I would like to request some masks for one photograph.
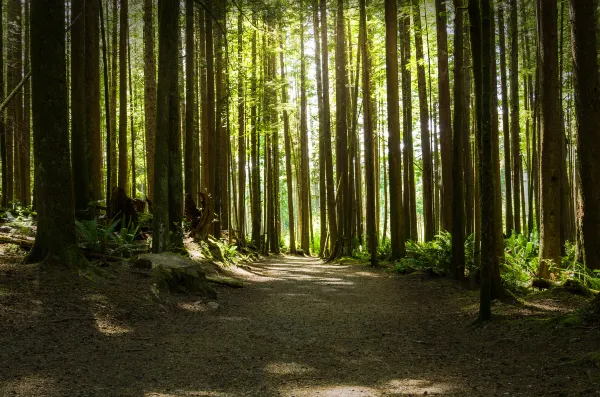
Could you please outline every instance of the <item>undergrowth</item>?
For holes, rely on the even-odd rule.
[[[523,291],[531,286],[538,273],[539,238],[536,232],[530,236],[514,233],[504,240],[504,260],[501,264],[501,274],[504,286],[511,291]],[[394,270],[400,273],[408,273],[430,269],[443,274],[450,270],[452,255],[452,240],[450,232],[442,232],[431,241],[425,242],[407,241],[406,246],[407,256],[394,263]],[[562,267],[556,266],[551,266],[551,277],[554,282],[563,284],[570,280],[574,280],[591,289],[600,290],[600,272],[587,269],[584,265],[576,260],[576,246],[568,241],[565,246],[565,255],[562,259]],[[465,242],[466,276],[478,280],[480,265],[475,259],[476,255],[473,235],[469,235]],[[387,245],[380,249],[380,255],[387,252]]]

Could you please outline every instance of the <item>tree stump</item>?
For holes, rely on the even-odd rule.
[[[128,227],[130,225],[138,225],[138,215],[132,199],[127,196],[124,189],[120,187],[115,187],[111,195],[110,216],[115,220],[124,220],[124,224]]]
[[[191,228],[190,237],[199,240],[205,240],[208,235],[208,231],[213,219],[213,202],[212,198],[209,194],[200,192],[200,208],[197,207],[190,193],[187,193],[185,199],[185,213],[186,219],[191,223]]]

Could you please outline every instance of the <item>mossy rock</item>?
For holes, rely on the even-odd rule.
[[[155,281],[156,288],[159,292],[168,293],[188,293],[201,295],[213,298],[216,297],[216,292],[209,284],[202,266],[190,259],[174,253],[163,253],[159,254],[146,254],[138,256],[138,260],[149,260],[152,264],[151,276]]]
[[[589,288],[585,284],[579,280],[575,279],[567,279],[563,285],[564,290],[576,295],[582,295],[580,296],[590,297],[593,295]]]

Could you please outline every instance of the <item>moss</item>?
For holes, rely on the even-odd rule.
[[[578,326],[583,325],[584,321],[580,313],[573,313],[575,314],[570,314],[565,317],[560,318],[559,322],[562,326],[569,327]]]

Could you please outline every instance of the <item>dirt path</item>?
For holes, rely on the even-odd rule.
[[[0,327],[0,340],[0,396],[119,396],[146,397],[213,396],[403,396],[414,395],[475,396],[507,396],[594,395],[598,393],[597,370],[568,362],[587,352],[598,335],[585,331],[550,327],[542,321],[522,320],[527,317],[542,318],[556,308],[546,305],[516,320],[498,319],[483,329],[470,326],[476,311],[476,293],[465,293],[446,281],[423,281],[420,276],[400,276],[359,266],[325,264],[315,259],[289,257],[272,259],[252,266],[250,285],[242,289],[220,289],[217,308],[191,301],[182,301],[158,317],[138,318],[131,312],[103,316],[97,313],[91,318],[72,318],[62,309],[42,302],[38,320],[31,319]],[[78,308],[94,299],[109,310],[112,305],[101,295],[84,298],[72,304]]]

